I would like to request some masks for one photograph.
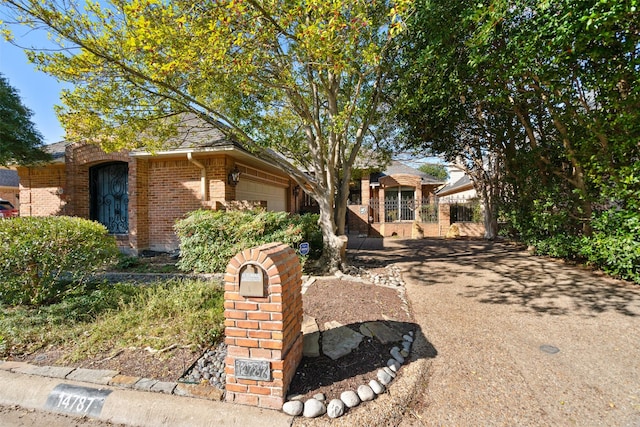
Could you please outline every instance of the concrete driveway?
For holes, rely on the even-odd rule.
[[[405,241],[384,239],[384,251],[370,251],[402,265],[410,303],[423,333],[436,352],[422,394],[401,425],[476,426],[640,426],[640,286],[609,278],[601,274],[553,260],[533,256],[512,246],[482,241],[438,240]],[[368,256],[363,246],[357,256]]]

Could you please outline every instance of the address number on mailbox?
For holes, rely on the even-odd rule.
[[[252,264],[247,264],[241,268],[239,278],[240,295],[247,297],[265,297],[265,272],[260,266]]]

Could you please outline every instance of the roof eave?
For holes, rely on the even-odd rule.
[[[443,190],[445,191],[439,191],[435,194],[438,196],[445,196],[465,191],[471,190],[475,189],[472,183],[466,185],[454,188]]]
[[[198,153],[203,154],[215,154],[217,153],[230,155],[240,161],[250,161],[254,164],[260,164],[262,168],[271,172],[279,173],[288,176],[278,165],[261,158],[243,149],[233,145],[228,146],[206,147],[201,147],[181,148],[170,150],[160,151],[153,153],[144,151],[136,152],[130,152],[129,156],[144,159],[167,157],[185,156],[190,153],[194,154]]]

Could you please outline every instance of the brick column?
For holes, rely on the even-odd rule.
[[[451,224],[450,215],[450,204],[446,203],[441,203],[438,205],[439,231],[439,236],[447,235],[446,234],[448,230]]]
[[[301,326],[302,320],[301,267],[295,251],[285,244],[270,243],[238,253],[228,264],[225,277],[225,341],[228,345],[226,363],[226,401],[255,406],[280,410],[285,400],[286,393],[302,356],[302,339]]]

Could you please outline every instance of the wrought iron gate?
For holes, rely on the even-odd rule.
[[[128,234],[128,164],[121,162],[98,165],[90,169],[90,218],[99,222],[106,226],[110,233],[115,234]]]

